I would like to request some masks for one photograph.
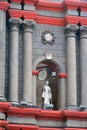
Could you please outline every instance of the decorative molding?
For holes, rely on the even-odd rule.
[[[23,20],[23,27],[25,28],[30,27],[28,28],[33,28],[36,24],[37,23],[33,20]]]
[[[37,9],[42,10],[54,11],[59,12],[64,12],[69,9],[72,10],[77,10],[80,6],[80,8],[84,8],[86,12],[87,10],[87,3],[83,1],[78,0],[76,1],[69,0],[65,0],[62,2],[54,2],[48,1],[50,2],[43,0],[45,1],[40,1],[40,0],[35,4],[37,5],[35,5]]]
[[[48,24],[58,26],[64,26],[65,25],[64,22],[63,18],[56,18],[43,16],[37,16],[36,22],[42,24]]]
[[[85,17],[72,16],[68,16],[68,14],[64,19],[64,21],[65,25],[70,24],[79,24],[80,23],[82,25],[87,25],[87,18]]]
[[[74,34],[76,33],[79,28],[77,25],[73,24],[69,24],[65,26],[64,30],[65,34],[69,36],[69,35]]]
[[[39,2],[41,1],[38,1],[35,6],[36,6],[36,9],[41,10],[55,11],[58,12],[64,12],[64,7],[63,9],[62,3],[58,2],[52,3],[54,2],[49,2],[43,1]]]
[[[36,19],[38,13],[36,12],[30,11],[18,10],[10,9],[8,10],[10,17],[19,18],[23,17],[24,19],[28,19],[32,20]]]
[[[18,124],[8,124],[7,129],[10,130],[14,130],[12,129],[17,130],[22,130],[20,129],[27,130],[39,130],[39,126],[30,125]]]
[[[43,45],[44,44],[48,44],[53,45],[55,42],[55,38],[54,33],[51,32],[47,30],[48,31],[44,31],[41,36],[42,40]]]
[[[68,24],[76,24],[80,23],[82,25],[87,25],[87,18],[85,17],[71,16],[67,16],[63,18],[59,18],[49,17],[43,16],[39,16],[37,12],[29,11],[27,11],[19,10],[10,9],[8,10],[10,17],[15,18],[21,18],[22,17],[28,20],[35,20],[37,23],[42,24],[46,24],[58,26],[64,26]]]
[[[8,102],[0,102],[0,109],[7,110],[9,107],[10,109],[11,104]]]
[[[41,109],[35,108],[24,108],[14,107],[10,107],[8,111],[7,112],[8,116],[18,116],[31,117],[35,117],[39,112],[40,114]]]
[[[59,73],[58,76],[60,78],[67,78],[67,74],[65,73]]]
[[[12,27],[13,26],[17,26],[18,28],[21,23],[22,25],[22,20],[17,18],[10,18],[9,21],[10,26]]]
[[[80,26],[80,33],[82,33],[87,34],[87,26]]]
[[[0,10],[4,10],[5,12],[9,7],[11,5],[7,2],[0,2]]]
[[[87,26],[80,26],[80,39],[84,38],[85,39],[86,38],[87,40]]]
[[[83,111],[79,111],[73,110],[75,111],[69,110],[64,110],[64,113],[65,119],[69,120],[67,119],[72,120],[84,120],[85,121],[86,120],[87,122],[87,112],[85,111],[81,112]]]
[[[4,120],[0,120],[0,127],[5,127],[10,123],[8,121]],[[1,129],[0,128],[0,130],[1,130]]]
[[[43,110],[37,115],[37,119],[41,120],[39,119],[50,120],[63,120],[63,112],[61,111],[57,111],[47,110]]]

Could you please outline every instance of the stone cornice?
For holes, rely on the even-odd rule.
[[[60,12],[63,12],[69,9],[72,10],[77,10],[79,7],[83,9],[83,7],[85,11],[87,11],[86,7],[87,9],[87,2],[81,1],[79,0],[75,1],[69,0],[65,0],[62,2],[53,2],[49,1],[49,2],[45,0],[42,1],[40,0],[35,4],[37,5],[35,5],[37,9],[42,10],[48,10]]]
[[[35,23],[44,24],[48,24],[58,26],[64,26],[68,24],[76,24],[80,23],[82,25],[87,25],[87,18],[85,17],[70,16],[68,15],[63,18],[48,17],[46,16],[39,16],[37,12],[30,11],[18,10],[12,9],[10,9],[8,10],[10,17],[15,18],[21,18],[22,17],[27,20],[34,20],[37,22]]]
[[[32,20],[36,19],[38,13],[36,12],[31,11],[19,10],[10,9],[8,10],[10,17],[16,18],[20,18],[23,17],[23,18],[28,20],[28,19]]]
[[[1,0],[0,5],[0,10],[2,10],[6,11],[9,7],[10,6],[8,2],[2,2]]]

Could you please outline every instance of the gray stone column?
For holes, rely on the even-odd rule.
[[[13,103],[17,103],[18,101],[18,53],[19,39],[19,26],[22,22],[21,19],[14,18],[10,18],[9,20],[10,26],[10,52],[9,67],[9,101]]]
[[[81,102],[82,106],[86,106],[87,108],[87,26],[81,26],[80,29],[80,70],[81,74],[80,72],[81,84]]]
[[[60,109],[64,110],[65,108],[66,110],[66,82],[67,74],[65,73],[60,73],[58,74],[60,89],[59,87],[60,93]]]
[[[35,24],[35,21],[31,20],[24,20],[23,23],[23,100],[24,102],[32,104],[32,95],[33,97],[32,93],[33,95],[32,88],[32,30]]]
[[[77,25],[73,25],[69,24],[70,25],[66,25],[65,29],[66,39],[66,48],[67,64],[67,109],[75,109],[77,105],[77,87],[76,83],[77,85],[76,80],[76,38],[75,40],[76,35],[75,35],[77,30],[79,29]]]
[[[5,96],[5,52],[6,38],[6,10],[8,9],[9,5],[8,3],[2,0],[0,2],[0,101],[6,101]]]

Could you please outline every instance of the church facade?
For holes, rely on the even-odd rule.
[[[3,130],[66,130],[87,130],[87,1],[85,0],[28,0],[0,0],[0,129]],[[48,82],[51,90],[50,103],[45,109],[43,107],[44,103],[42,94],[43,88],[46,82]]]

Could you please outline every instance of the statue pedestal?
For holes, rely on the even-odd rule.
[[[52,110],[53,108],[53,104],[44,104],[43,109],[48,110]]]

